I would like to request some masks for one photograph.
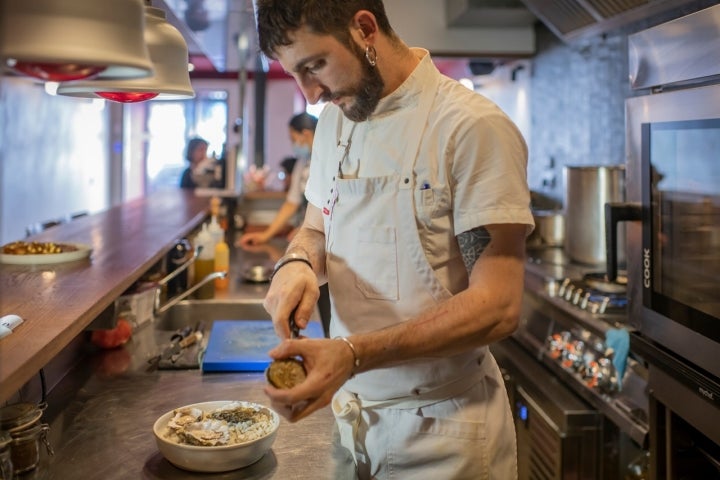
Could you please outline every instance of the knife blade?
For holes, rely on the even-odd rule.
[[[295,339],[299,337],[299,332],[300,330],[298,326],[295,321],[295,316],[297,308],[296,306],[291,312],[289,318],[290,333],[290,337],[291,339]]]

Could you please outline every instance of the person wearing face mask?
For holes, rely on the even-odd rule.
[[[289,133],[296,162],[293,167],[289,188],[284,202],[272,222],[263,231],[245,233],[237,241],[238,246],[247,247],[266,243],[285,228],[295,214],[302,213],[307,203],[304,196],[305,187],[309,175],[311,151],[317,122],[317,118],[307,113],[300,113],[292,117],[289,122]],[[292,239],[295,229],[288,234],[288,240]]]
[[[237,241],[237,245],[248,250],[255,250],[265,247],[267,242],[285,228],[293,216],[297,214],[302,219],[307,202],[304,192],[309,175],[311,153],[315,130],[318,120],[317,118],[307,113],[300,113],[292,117],[289,122],[289,133],[295,160],[290,177],[290,186],[287,192],[285,201],[269,226],[264,231],[244,233]],[[326,337],[329,333],[330,309],[328,285],[326,284],[320,287],[320,293],[317,304]],[[287,236],[288,240],[292,239],[299,228],[295,227]]]

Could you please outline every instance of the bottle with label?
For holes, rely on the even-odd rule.
[[[227,243],[222,239],[215,245],[214,272],[223,271],[228,272],[229,268],[229,248]],[[216,290],[223,290],[227,289],[229,282],[228,275],[223,278],[218,278],[214,280]]]
[[[204,223],[202,228],[195,239],[195,247],[202,246],[203,248],[194,263],[195,268],[194,277],[194,283],[196,284],[202,281],[208,275],[214,272],[214,260],[215,246],[212,238],[208,230],[208,225]],[[197,299],[210,299],[214,297],[214,286],[213,282],[209,282],[197,290],[195,294]]]

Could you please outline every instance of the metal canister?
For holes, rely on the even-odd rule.
[[[9,433],[0,430],[0,480],[13,480],[13,468],[11,456],[11,449],[12,439]]]
[[[48,439],[49,425],[41,422],[44,406],[31,403],[17,403],[0,408],[0,430],[7,432],[11,438],[10,449],[10,455],[14,473],[17,474],[30,471],[37,467],[40,457],[40,441],[44,444],[48,454],[52,455],[53,451]]]

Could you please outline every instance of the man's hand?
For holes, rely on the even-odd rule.
[[[278,346],[269,352],[271,358],[276,359],[292,357],[299,357],[303,360],[307,376],[305,381],[290,389],[278,389],[268,385],[264,391],[271,400],[272,407],[290,421],[295,422],[330,404],[335,393],[352,374],[354,366],[354,357],[352,352],[341,339],[318,339],[300,338],[281,342]]]

